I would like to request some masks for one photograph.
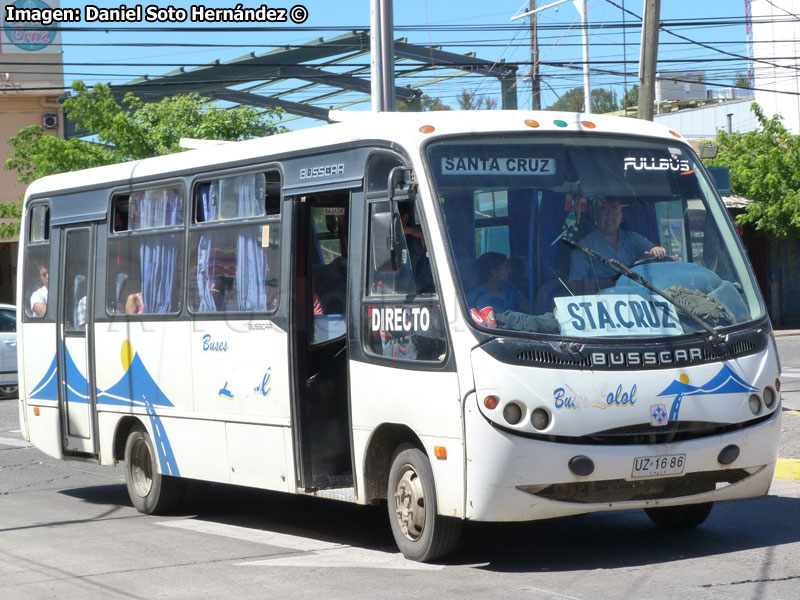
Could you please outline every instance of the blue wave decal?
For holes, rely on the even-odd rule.
[[[98,403],[111,405],[144,407],[150,421],[154,438],[153,445],[158,456],[162,472],[167,475],[179,476],[180,472],[168,437],[160,417],[156,411],[156,407],[174,407],[173,403],[169,400],[149,373],[138,354],[135,353],[130,365],[118,382],[108,389],[98,394]]]
[[[681,378],[686,377],[686,382],[675,380],[657,396],[675,396],[670,412],[669,419],[670,423],[678,419],[682,399],[686,396],[729,394],[757,392],[758,390],[739,376],[728,365],[723,365],[719,372],[704,384],[697,386],[688,385],[688,376],[682,375]]]
[[[136,352],[129,367],[118,382],[108,389],[98,394],[98,402],[113,405],[159,406],[174,407],[173,403],[169,400],[151,376]]]
[[[136,352],[127,369],[118,382],[105,391],[97,390],[97,403],[103,405],[144,408],[149,419],[154,437],[153,443],[160,462],[162,473],[178,477],[180,473],[171,445],[160,417],[156,411],[156,407],[175,407],[154,380]],[[78,369],[66,348],[64,348],[67,378],[66,401],[74,403],[89,404],[89,384],[84,374]],[[37,400],[58,400],[57,360],[55,356],[42,379],[35,387],[29,398]]]
[[[33,391],[28,394],[28,398],[36,400],[45,400],[58,401],[57,372],[57,362],[55,354],[51,363],[42,379],[34,386]]]

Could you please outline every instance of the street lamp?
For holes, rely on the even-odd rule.
[[[591,94],[589,68],[589,52],[588,29],[588,8],[585,0],[571,0],[581,16],[582,26],[583,54],[584,92],[584,112],[591,115]],[[557,1],[545,6],[533,9],[521,14],[511,17],[511,21],[517,20],[544,10],[555,7],[569,1],[570,0],[557,0]]]

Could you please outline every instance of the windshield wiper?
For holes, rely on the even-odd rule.
[[[695,313],[690,309],[677,302],[669,294],[653,285],[641,275],[637,273],[616,259],[606,257],[565,237],[561,237],[561,241],[574,248],[580,250],[593,257],[614,270],[662,297],[688,317],[709,334],[709,341],[715,344],[725,343],[728,336],[722,336],[713,329]]]

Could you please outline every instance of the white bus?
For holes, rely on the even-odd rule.
[[[387,500],[390,527],[404,556],[431,561],[453,550],[464,521],[524,521],[604,510],[643,508],[658,526],[691,527],[706,519],[713,502],[764,495],[772,479],[780,430],[779,362],[769,319],[738,235],[697,156],[681,136],[647,121],[551,112],[492,111],[337,115],[341,122],[323,127],[44,178],[31,185],[25,198],[18,286],[21,427],[25,438],[51,457],[113,465],[124,462],[130,500],[141,513],[167,512],[180,498],[188,478],[371,504]]]

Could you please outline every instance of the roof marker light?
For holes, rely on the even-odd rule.
[[[435,127],[431,125],[424,125],[419,128],[419,132],[426,134],[432,133],[435,131]]]
[[[679,139],[683,137],[678,133],[672,130],[670,130],[669,133],[675,137]]]
[[[556,126],[561,127],[567,127],[567,122],[559,119],[553,121]]]
[[[594,124],[593,122],[586,120],[585,120],[581,122],[582,125],[587,128],[592,129],[596,128],[595,122]]]
[[[528,119],[524,121],[525,125],[526,125],[532,128],[538,128],[540,125],[538,121],[530,119]]]

